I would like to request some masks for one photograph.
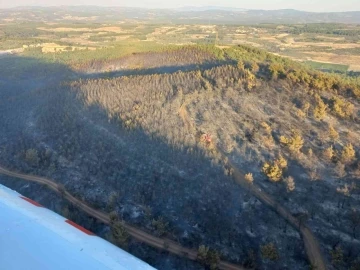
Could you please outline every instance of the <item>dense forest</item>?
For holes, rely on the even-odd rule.
[[[308,269],[309,263],[298,231],[233,180],[233,169],[228,161],[246,174],[246,180],[272,196],[295,216],[307,223],[319,241],[329,269],[360,269],[360,216],[359,185],[360,169],[359,152],[360,148],[359,119],[360,83],[358,78],[316,71],[301,64],[252,47],[242,45],[223,49],[213,46],[188,46],[164,48],[155,52],[139,52],[117,58],[93,60],[67,66],[63,63],[54,63],[34,58],[8,57],[2,66],[0,119],[1,125],[0,162],[8,167],[22,172],[47,176],[63,184],[65,189],[97,208],[116,212],[119,218],[160,236],[166,236],[188,247],[199,249],[199,254],[209,249],[221,258],[250,268],[269,269]],[[216,270],[216,261],[199,260],[206,267]],[[130,240],[124,236],[117,243],[124,248]],[[18,70],[18,79],[14,84],[12,70]],[[157,262],[160,269],[165,266]]]

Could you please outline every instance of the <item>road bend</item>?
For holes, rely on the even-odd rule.
[[[110,224],[110,219],[108,214],[93,208],[84,202],[76,198],[67,191],[63,190],[60,185],[51,180],[42,177],[31,175],[14,172],[0,166],[0,174],[16,178],[41,184],[46,186],[55,192],[63,196],[63,198],[70,202],[89,215],[97,219],[105,224]],[[123,226],[132,237],[138,241],[145,243],[155,248],[169,252],[178,256],[185,257],[191,260],[197,261],[197,251],[192,249],[186,248],[169,239],[156,237],[150,234],[124,222],[123,221]],[[223,261],[219,261],[218,268],[226,270],[247,270],[244,267]]]
[[[245,179],[245,174],[239,169],[234,164],[227,156],[224,152],[219,149],[218,150],[227,161],[227,163],[233,170],[233,177],[236,182],[242,187],[247,189],[258,199],[286,220],[293,227],[299,231],[303,240],[304,246],[309,262],[315,269],[320,270],[326,270],[326,265],[325,260],[321,251],[319,243],[314,235],[308,226],[302,222],[300,219],[293,216],[290,211],[278,203],[275,199],[255,185],[253,184],[249,184]]]

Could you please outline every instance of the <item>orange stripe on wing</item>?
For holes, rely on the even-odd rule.
[[[38,207],[44,207],[42,205],[37,202],[30,199],[26,197],[22,196],[20,196],[20,198]]]
[[[79,225],[70,220],[66,220],[65,222],[71,225],[81,231],[89,235],[90,235],[94,236],[95,234]]]

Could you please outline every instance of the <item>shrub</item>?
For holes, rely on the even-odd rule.
[[[280,258],[279,257],[278,251],[276,247],[273,243],[268,243],[268,244],[261,246],[260,251],[261,249],[261,254],[264,259],[268,259],[272,261],[276,261]]]

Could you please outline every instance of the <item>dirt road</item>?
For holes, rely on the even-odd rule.
[[[303,240],[305,249],[309,262],[313,266],[318,270],[326,270],[326,264],[320,249],[319,243],[311,231],[306,224],[301,223],[299,219],[293,216],[289,210],[282,206],[278,203],[269,195],[263,191],[262,191],[255,185],[250,185],[245,179],[245,174],[241,171],[228,159],[228,164],[233,170],[233,177],[238,184],[247,189],[258,199],[276,212],[291,224],[295,229],[299,230]],[[219,151],[225,158],[226,156],[223,152],[219,150]]]
[[[58,184],[51,180],[41,177],[30,175],[23,174],[10,171],[0,166],[0,174],[6,175],[12,177],[34,182],[45,185],[50,189],[63,196],[67,200],[72,203],[85,212],[89,215],[97,219],[106,224],[109,224],[109,215],[105,213],[95,209],[89,206],[85,203],[76,198],[66,191],[61,192],[61,188]],[[128,224],[123,223],[123,225],[129,234],[134,238],[139,241],[147,244],[153,247],[170,252],[170,253],[190,259],[196,261],[197,257],[197,251],[183,247],[177,243],[169,239],[156,237],[145,232]],[[224,261],[220,261],[218,265],[220,269],[229,270],[244,270],[247,269],[237,265],[228,263]]]

